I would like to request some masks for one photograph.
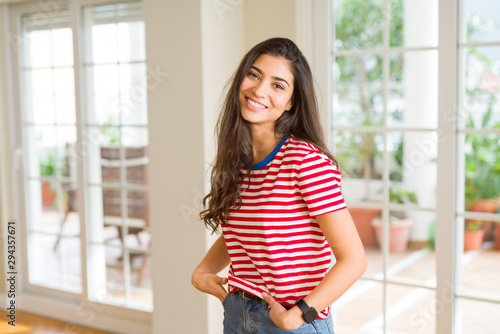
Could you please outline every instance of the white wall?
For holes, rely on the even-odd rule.
[[[292,0],[252,0],[250,1],[244,1],[245,11],[245,48],[248,50],[256,44],[266,39],[273,37],[284,37],[289,38],[297,42],[296,25],[296,21],[297,17],[296,12],[297,2]]]
[[[207,193],[210,187],[209,176],[209,162],[212,162],[215,156],[215,144],[214,129],[224,97],[224,88],[239,64],[240,60],[245,53],[244,42],[244,7],[242,1],[234,1],[230,3],[206,1],[202,1],[202,61],[204,125],[205,173],[205,187],[203,194]],[[208,295],[208,333],[215,334],[222,333],[223,309],[219,299]],[[206,245],[207,251],[218,236],[206,232]],[[197,254],[196,257],[200,262],[202,255]],[[227,269],[220,275],[227,276]],[[198,200],[201,200],[202,194],[200,194]]]
[[[181,210],[193,206],[193,194],[204,188],[203,87],[202,82],[201,1],[163,1],[145,0],[144,5],[144,18],[146,26],[146,41],[147,65],[152,68],[157,68],[162,72],[168,72],[168,76],[155,88],[148,91],[150,153],[150,207],[152,235],[152,263],[154,298],[153,333],[205,333],[207,326],[207,297],[193,289],[190,282],[191,273],[205,250],[205,231],[197,221],[195,210],[184,216]]]

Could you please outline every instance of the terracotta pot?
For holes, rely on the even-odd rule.
[[[499,205],[499,200],[498,198],[496,199],[482,199],[474,201],[473,206],[473,211],[478,212],[494,213],[496,212]]]
[[[408,242],[409,242],[412,223],[411,219],[407,218],[404,218],[389,224],[389,252],[404,252],[407,248]],[[375,218],[372,220],[372,224],[375,229],[375,232],[378,243],[381,247],[382,243],[382,220],[379,218]]]
[[[500,250],[500,223],[496,223],[495,225],[496,233],[496,248]]]
[[[480,199],[473,202],[473,211],[476,212],[493,213],[497,212],[499,204],[499,199]],[[482,229],[485,231],[484,240],[490,241],[494,239],[494,221],[483,221]]]
[[[485,231],[481,229],[482,230],[473,231],[465,230],[464,233],[464,251],[467,251],[476,250],[480,249],[483,241]]]
[[[44,180],[41,185],[42,197],[42,205],[45,207],[50,207],[54,205],[54,200],[56,196],[56,192],[52,189],[51,185],[51,181]]]
[[[373,219],[379,215],[381,211],[380,209],[365,208],[355,207],[349,207],[348,209],[350,213],[355,225],[361,240],[364,246],[374,246],[376,243],[375,232],[373,227],[371,223]]]

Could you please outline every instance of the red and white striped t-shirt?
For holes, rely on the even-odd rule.
[[[270,293],[276,300],[284,305],[293,306],[298,299],[307,296],[321,281],[329,269],[332,261],[331,250],[315,218],[316,216],[347,208],[340,190],[341,174],[329,158],[312,145],[290,136],[284,139],[264,161],[252,167],[250,184],[248,188],[248,178],[245,178],[241,188],[241,206],[239,210],[231,209],[228,222],[222,225],[223,233],[231,261],[229,272],[229,291],[233,292],[239,289],[260,297],[263,291]],[[320,312],[319,318],[325,319],[329,312],[329,307]]]

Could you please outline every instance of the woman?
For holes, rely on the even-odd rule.
[[[192,275],[192,283],[199,290],[213,295],[220,299],[224,307],[224,333],[334,333],[329,307],[362,275],[366,267],[364,251],[340,190],[340,173],[337,169],[335,160],[325,145],[319,118],[311,71],[306,59],[292,41],[282,38],[273,38],[258,44],[246,54],[233,77],[217,126],[218,150],[211,177],[211,191],[204,199],[205,210],[200,214],[206,226],[215,232],[222,228],[223,235],[216,241]],[[229,278],[222,278],[216,275],[230,263]],[[331,268],[331,250],[337,260]],[[223,287],[228,282],[228,291]]]

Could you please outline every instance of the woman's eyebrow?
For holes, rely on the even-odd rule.
[[[284,79],[279,77],[272,76],[272,79],[284,82],[290,87],[289,83]],[[263,74],[262,70],[261,70],[255,66],[252,65],[251,68],[258,72],[258,73],[262,75]]]

